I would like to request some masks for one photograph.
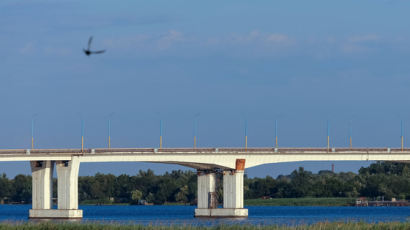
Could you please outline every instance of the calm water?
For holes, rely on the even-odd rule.
[[[410,221],[410,207],[267,207],[255,206],[247,207],[249,210],[249,217],[244,219],[215,219],[193,218],[195,206],[80,206],[84,213],[84,217],[83,221],[98,221],[145,224],[162,224],[166,225],[173,224],[205,225],[228,224],[283,224],[290,225],[309,224],[317,222],[330,221],[363,221],[367,222]],[[24,221],[28,220],[27,215],[31,205],[0,205],[0,221]]]

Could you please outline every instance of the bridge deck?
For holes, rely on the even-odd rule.
[[[177,164],[198,169],[212,169],[216,168],[235,169],[235,163],[237,159],[244,159],[246,162],[245,167],[248,168],[264,164],[285,162],[308,161],[391,161],[410,162],[410,149],[392,148],[295,148],[189,148],[109,148],[98,148],[96,149],[54,149],[6,149],[0,150],[0,161],[69,161],[78,156],[80,162],[88,163],[95,162],[153,162],[160,163]]]
[[[203,154],[210,153],[214,154],[218,153],[223,154],[237,154],[242,155],[267,153],[278,154],[302,154],[304,153],[309,154],[313,153],[317,154],[340,153],[358,154],[369,153],[373,154],[382,153],[382,154],[389,153],[406,153],[410,154],[410,148],[400,149],[402,148],[330,148],[332,149],[324,148],[98,148],[94,149],[83,149],[85,150],[77,149],[0,149],[0,156],[9,155],[52,155],[77,155],[100,154],[107,154],[111,155],[122,154],[141,154],[145,153],[150,154],[170,154],[168,153],[182,154],[186,153],[193,154]]]

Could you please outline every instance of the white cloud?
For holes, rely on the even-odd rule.
[[[282,43],[289,42],[290,40],[288,36],[287,35],[279,34],[271,34],[267,36],[266,41],[269,42],[278,43]]]
[[[347,38],[347,41],[353,43],[370,42],[379,41],[380,39],[380,37],[376,35],[372,34],[369,34],[365,35],[360,35],[352,36]]]
[[[24,46],[19,49],[19,52],[22,54],[30,54],[34,52],[36,48],[34,42],[27,42]]]
[[[24,46],[19,49],[19,53],[23,55],[33,55],[31,54],[39,55],[46,54],[44,55],[61,56],[67,56],[71,54],[72,54],[72,50],[68,48],[52,46],[44,46],[40,43],[31,41],[27,42]]]
[[[366,47],[358,45],[352,44],[343,44],[341,47],[341,51],[346,54],[362,53],[368,51],[368,49]]]
[[[375,50],[375,48],[371,46],[372,43],[381,41],[381,40],[380,36],[373,34],[366,34],[364,35],[356,35],[348,37],[344,40],[345,41],[340,42],[340,48],[342,53],[347,54],[363,54],[368,53]]]
[[[67,56],[72,54],[72,50],[68,49],[69,48],[52,47],[49,46],[44,48],[44,52],[46,55],[59,56]]]
[[[137,35],[119,37],[111,38],[104,39],[102,42],[102,46],[105,48],[110,49],[127,49],[139,47],[144,47],[146,43],[152,39],[152,36],[147,34],[135,34]]]
[[[263,33],[257,30],[254,30],[247,34],[243,35],[234,35],[232,39],[234,42],[245,43],[254,43],[256,42],[260,44],[265,44],[269,45],[274,44],[283,44],[288,43],[288,45],[291,41],[291,40],[288,35],[277,33]]]
[[[182,31],[172,29],[166,30],[161,33],[132,33],[128,35],[120,37],[114,36],[105,39],[100,46],[109,50],[117,51],[118,55],[131,55],[148,56],[152,55],[156,56],[162,53],[170,53],[179,52],[175,55],[201,55],[205,53],[216,53],[235,56],[253,55],[254,56],[289,56],[296,55],[309,56],[314,58],[325,59],[335,57],[339,55],[361,54],[365,55],[369,53],[377,51],[378,46],[373,45],[377,42],[389,42],[377,35],[373,34],[362,34],[347,36],[326,35],[328,36],[313,35],[304,37],[293,37],[285,33],[269,32],[254,30],[248,32],[228,35],[224,34],[218,34],[211,36],[204,34],[200,35],[196,34],[187,34]],[[31,48],[30,43],[23,50],[28,52]]]
[[[189,40],[180,32],[175,30],[169,30],[166,34],[161,37],[157,42],[158,48],[162,49],[166,49],[170,47],[174,44],[176,43],[185,42]]]

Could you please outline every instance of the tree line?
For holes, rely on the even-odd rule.
[[[288,175],[281,175],[276,178],[268,176],[264,178],[248,178],[245,174],[244,183],[244,189],[245,199],[252,199],[264,197],[281,198],[320,197],[366,197],[373,199],[378,197],[404,199],[410,199],[410,165],[404,163],[378,162],[366,167],[362,167],[358,173],[346,172],[336,173],[326,170],[315,173],[305,170],[301,167]],[[155,175],[152,170],[142,171],[133,176],[123,174],[118,176],[98,173],[94,176],[80,176],[78,183],[79,203],[124,203],[137,204],[142,201],[155,204],[163,204],[167,202],[175,202],[189,204],[196,204],[197,178],[196,172],[176,170],[162,175]],[[10,180],[4,173],[0,178],[0,203],[31,203],[31,176],[19,175]],[[222,202],[222,175],[217,173],[217,198]],[[56,179],[54,179],[53,197],[56,197]]]

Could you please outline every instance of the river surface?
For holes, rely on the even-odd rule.
[[[293,225],[310,224],[318,222],[333,221],[343,222],[354,221],[362,221],[371,223],[397,221],[403,222],[410,221],[410,207],[292,207],[249,206],[249,218],[240,219],[194,218],[193,215],[195,206],[130,206],[114,205],[112,206],[79,206],[83,211],[83,221],[118,223],[150,224],[157,225],[169,225],[176,224],[199,225],[238,224],[263,225],[279,224],[280,225]],[[0,205],[0,222],[5,221],[19,222],[24,221],[28,221],[28,211],[32,205]]]

